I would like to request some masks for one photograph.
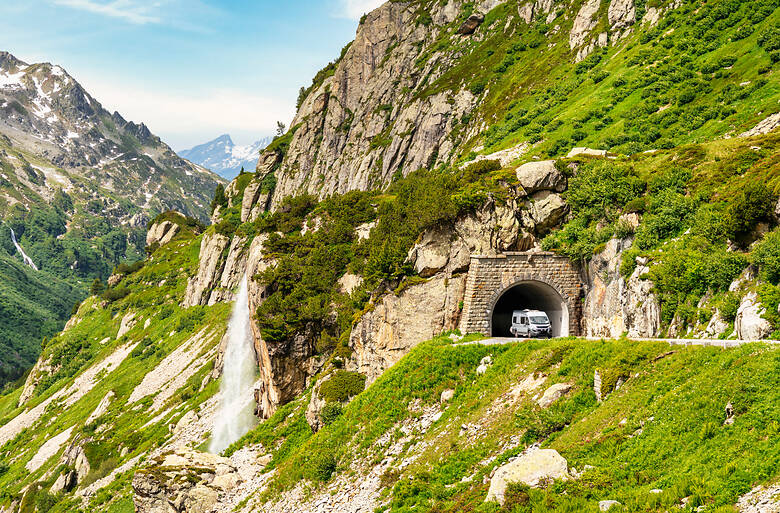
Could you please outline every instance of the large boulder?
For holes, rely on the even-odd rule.
[[[563,192],[566,187],[566,177],[556,168],[555,161],[551,160],[545,161],[539,161],[529,162],[520,166],[516,170],[516,175],[520,183],[525,190],[529,194],[542,190],[553,190],[557,192]]]
[[[762,317],[765,310],[755,292],[749,292],[742,300],[737,312],[735,322],[735,326],[737,333],[737,337],[742,340],[758,340],[766,338],[772,332],[771,323]]]
[[[560,195],[549,191],[540,191],[532,196],[532,203],[529,209],[529,213],[534,225],[536,234],[542,235],[558,224],[568,212],[568,206]]]
[[[190,449],[183,448],[157,458],[151,467],[137,471],[132,482],[135,509],[139,513],[211,513],[216,511],[220,498],[244,480],[230,460],[216,455],[198,452]]]
[[[555,402],[567,394],[572,389],[572,384],[566,383],[557,383],[546,389],[541,398],[538,399],[537,404],[542,408],[548,408]]]
[[[569,478],[567,461],[556,451],[551,449],[539,449],[525,454],[514,460],[498,468],[491,479],[486,501],[495,501],[503,505],[506,489],[509,484],[521,483],[531,487],[537,487],[551,480],[565,480]]]
[[[458,29],[458,33],[464,35],[469,35],[474,33],[484,20],[484,15],[478,13],[474,13],[469,16]]]

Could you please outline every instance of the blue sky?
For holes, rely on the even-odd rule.
[[[278,119],[288,123],[293,115],[298,88],[309,85],[315,72],[337,56],[344,45],[353,39],[360,15],[382,4],[382,0],[1,0],[0,5],[0,50],[7,50],[26,62],[50,62],[61,65],[110,111],[118,110],[126,119],[143,122],[178,151],[229,132],[236,143],[245,144],[272,133]]]

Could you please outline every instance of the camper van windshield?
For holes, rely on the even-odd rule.
[[[547,317],[541,316],[531,316],[530,319],[531,323],[536,324],[546,324],[548,321]]]

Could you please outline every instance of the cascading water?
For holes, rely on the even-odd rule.
[[[24,251],[20,245],[19,245],[15,236],[15,233],[11,227],[10,232],[12,241],[16,249],[22,257],[24,263],[32,268],[37,271],[38,269],[34,262],[32,260]]]
[[[209,450],[213,453],[219,453],[236,441],[253,427],[256,421],[253,411],[254,396],[253,391],[257,368],[250,322],[250,313],[248,297],[248,281],[245,274],[241,281],[238,294],[229,323],[227,334],[228,340],[223,361],[222,380],[220,386],[220,403],[215,420]]]

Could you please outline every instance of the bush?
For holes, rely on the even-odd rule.
[[[57,497],[45,490],[41,490],[37,492],[35,499],[36,512],[41,513],[46,513],[53,508],[58,501]]]
[[[526,485],[521,483],[509,483],[506,488],[504,495],[504,503],[502,511],[519,513],[522,512],[531,511],[530,502],[530,497],[529,492],[530,488]]]
[[[314,478],[322,482],[328,481],[337,468],[337,462],[335,456],[329,454],[321,454],[316,457],[312,463],[312,473]]]
[[[759,222],[769,219],[774,208],[777,198],[763,182],[750,182],[742,188],[738,195],[728,206],[725,216],[725,223],[728,233],[734,240],[739,241],[748,236]]]
[[[90,294],[94,296],[101,295],[105,290],[105,286],[100,278],[96,278],[93,282],[90,287]]]
[[[780,284],[780,229],[776,229],[766,235],[763,240],[756,244],[752,254],[752,262],[759,267],[760,278],[774,285]]]
[[[119,288],[114,288],[108,289],[103,293],[102,298],[109,302],[114,302],[120,300],[124,298],[130,294],[130,289],[124,287]]]
[[[342,414],[343,410],[341,403],[327,403],[322,409],[320,415],[323,425],[327,426],[331,424]]]
[[[319,392],[320,396],[328,403],[339,403],[344,402],[363,391],[365,387],[366,376],[357,372],[338,370],[331,375],[326,381],[321,384]]]

